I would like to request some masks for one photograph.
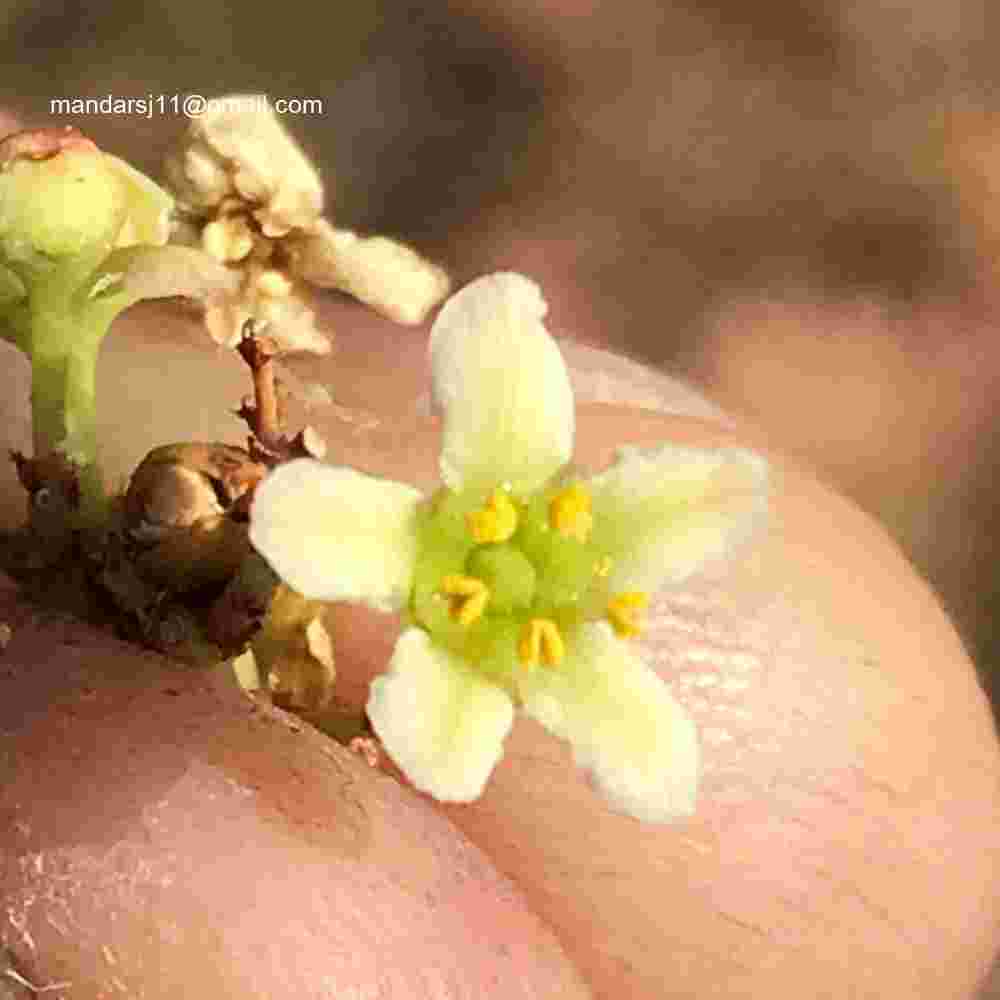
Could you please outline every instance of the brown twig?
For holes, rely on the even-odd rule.
[[[284,407],[280,381],[276,378],[274,361],[280,353],[274,340],[255,333],[253,320],[248,320],[244,327],[238,351],[251,370],[255,396],[244,398],[235,414],[246,423],[252,434],[248,441],[247,450],[254,461],[270,466],[299,457],[322,458],[326,452],[326,444],[316,430],[307,426],[290,438],[283,433]]]
[[[274,360],[278,355],[277,344],[270,338],[255,334],[253,320],[248,320],[244,327],[241,340],[237,350],[252,371],[255,398],[253,406],[245,399],[238,413],[248,424],[254,435],[268,451],[280,451],[284,440],[282,434],[278,392],[275,375]]]

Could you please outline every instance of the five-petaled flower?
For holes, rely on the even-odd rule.
[[[766,508],[766,463],[752,452],[735,449],[703,451],[668,444],[649,450],[623,448],[610,468],[586,480],[568,467],[574,432],[573,397],[561,351],[540,322],[547,307],[536,284],[519,275],[506,273],[480,278],[450,298],[431,330],[430,350],[435,396],[444,416],[440,467],[444,486],[428,499],[407,485],[301,459],[281,466],[258,488],[251,520],[251,541],[290,585],[311,599],[352,601],[405,612],[405,625],[385,675],[374,679],[367,708],[370,719],[386,750],[416,787],[444,801],[475,800],[499,758],[517,706],[574,747],[577,763],[588,770],[613,807],[649,821],[663,822],[694,811],[700,758],[695,726],[659,676],[637,656],[627,640],[638,633],[649,595],[661,582],[678,582],[746,536]]]

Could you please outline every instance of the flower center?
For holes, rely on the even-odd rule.
[[[556,666],[566,657],[569,632],[582,621],[606,617],[622,639],[640,634],[639,614],[648,601],[641,592],[610,593],[609,585],[614,564],[607,550],[616,540],[601,537],[589,490],[581,483],[561,483],[527,497],[515,496],[501,486],[486,492],[457,492],[441,489],[421,513],[420,548],[410,606],[411,615],[441,644],[499,681],[514,686],[514,667]]]

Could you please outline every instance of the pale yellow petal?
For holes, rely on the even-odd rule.
[[[694,723],[673,697],[664,682],[632,652],[631,646],[615,637],[607,625],[598,623],[584,625],[573,633],[566,656],[556,668],[538,668],[524,674],[519,685],[525,711],[555,735],[571,743],[577,764],[591,774],[594,783],[615,809],[648,822],[663,823],[689,816],[695,811],[700,765],[699,745]]]
[[[288,584],[307,598],[328,601],[355,601],[382,610],[399,610],[408,598],[417,545],[415,523],[420,492],[407,485],[371,477],[350,468],[330,466],[304,458],[278,466],[256,490],[251,514],[250,541]]]
[[[547,308],[539,287],[526,277],[510,272],[480,277],[447,300],[432,328],[430,350],[435,402],[444,414],[444,437],[441,458],[442,479],[453,489],[508,483],[515,493],[532,491],[568,461],[572,451],[574,424],[573,400],[568,374],[560,350],[541,322]]]
[[[703,450],[671,444],[645,450],[631,447],[621,449],[615,463],[589,481],[593,508],[592,545],[611,561],[608,590],[654,592],[661,584],[680,582],[707,564],[729,555],[759,528],[766,517],[768,490],[768,465],[762,457],[742,449]]]
[[[507,693],[492,685],[445,650],[436,646],[424,630],[410,627],[399,638],[387,674],[373,680],[366,713],[387,752],[415,787],[442,801],[471,801],[478,797],[503,752],[503,744],[513,722],[513,705]]]

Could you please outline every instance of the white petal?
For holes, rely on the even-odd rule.
[[[327,466],[305,458],[280,465],[256,490],[251,514],[250,541],[290,586],[307,598],[330,601],[357,601],[381,610],[398,610],[407,600],[416,553],[415,512],[422,495],[410,486],[368,476],[350,468]]]
[[[602,623],[583,625],[573,633],[566,658],[556,667],[538,667],[520,682],[525,711],[557,736],[571,742],[577,764],[591,773],[595,785],[602,791],[613,808],[649,822],[666,822],[692,814],[695,810],[700,758],[695,724],[672,696],[665,683]]]
[[[757,529],[767,512],[768,468],[765,459],[751,452],[734,448],[709,451],[669,444],[647,450],[630,447],[620,449],[615,463],[590,481],[594,514],[592,544],[613,559],[609,587],[614,591],[654,591],[664,582],[678,583],[709,562],[728,555]]]
[[[431,331],[430,348],[435,403],[444,413],[444,438],[441,459],[442,478],[452,489],[509,482],[516,493],[533,490],[568,461],[572,451],[574,427],[573,397],[565,364],[558,347],[541,322],[547,307],[537,284],[515,273],[500,273],[477,279],[450,298],[439,313]]]
[[[321,219],[309,234],[293,238],[289,246],[296,274],[316,286],[339,288],[398,324],[411,325],[422,323],[430,310],[446,296],[450,287],[450,280],[442,269],[423,258],[411,248],[383,236],[360,237],[351,231],[336,229]]]
[[[138,299],[184,296],[205,300],[214,300],[234,292],[239,282],[236,274],[202,251],[189,247],[171,245],[161,246],[145,246],[141,245],[118,249],[109,254],[102,266],[103,275],[98,277],[99,282],[106,276],[120,276],[120,280],[113,280],[106,286],[112,293],[121,290]]]
[[[445,650],[435,645],[423,629],[409,628],[399,638],[387,674],[373,680],[366,711],[374,729],[391,757],[416,787],[442,801],[469,801],[477,799],[503,752],[503,742],[513,723],[513,705],[507,693],[489,683]]]

